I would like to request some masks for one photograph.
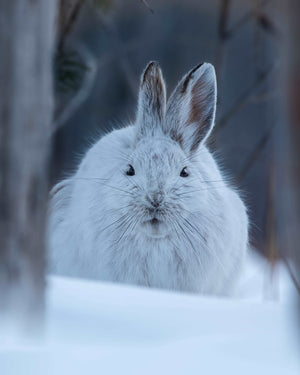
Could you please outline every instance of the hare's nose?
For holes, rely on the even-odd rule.
[[[150,203],[153,208],[158,208],[161,204],[162,203],[164,198],[164,194],[161,192],[153,192],[153,193],[149,195],[148,194],[146,198],[149,203]]]

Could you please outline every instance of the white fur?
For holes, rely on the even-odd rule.
[[[174,105],[167,112],[161,124],[150,124],[158,129],[149,133],[141,132],[144,136],[136,137],[137,131],[144,124],[138,124],[114,131],[102,138],[87,152],[76,173],[53,188],[50,209],[49,225],[50,269],[59,274],[113,281],[163,288],[204,293],[225,294],[229,293],[241,269],[247,247],[248,237],[248,221],[245,207],[238,195],[224,180],[212,155],[202,140],[196,151],[189,153],[186,148],[190,134],[184,141],[184,147],[174,140],[166,130],[167,118],[174,118],[176,111],[183,111]],[[155,198],[162,201],[154,214],[150,201]],[[133,166],[136,172],[134,176],[125,175],[129,164]],[[159,225],[153,225],[148,221],[154,216],[161,220]],[[179,177],[183,167],[187,167],[189,177]],[[140,105],[147,107],[147,103],[143,101]],[[156,90],[148,85],[147,90]]]

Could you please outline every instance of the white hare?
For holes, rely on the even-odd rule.
[[[158,63],[150,62],[141,78],[136,124],[114,131],[99,140],[87,153],[73,176],[57,184],[52,191],[49,222],[49,238],[51,271],[61,274],[185,291],[204,293],[228,294],[240,272],[246,252],[248,240],[248,221],[245,207],[238,195],[224,180],[212,155],[205,145],[207,139],[214,125],[216,105],[216,79],[213,65],[206,63],[197,66],[184,76],[167,102],[165,85]]]

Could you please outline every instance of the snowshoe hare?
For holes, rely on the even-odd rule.
[[[206,63],[197,66],[185,75],[167,100],[164,80],[158,64],[151,61],[141,77],[136,120],[134,124],[119,130],[115,130],[103,137],[89,149],[75,174],[56,185],[51,193],[49,224],[49,246],[51,271],[60,274],[184,291],[217,294],[229,294],[240,272],[246,252],[248,239],[248,221],[245,207],[238,194],[224,180],[212,155],[205,144],[214,126],[216,106],[216,78],[212,64]]]

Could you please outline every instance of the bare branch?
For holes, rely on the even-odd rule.
[[[113,46],[113,50],[118,59],[118,61],[126,79],[130,90],[132,95],[135,97],[136,93],[136,78],[134,73],[132,70],[129,60],[122,42],[119,37],[118,33],[113,24],[104,15],[99,9],[97,13],[103,25],[107,31],[112,41]]]
[[[218,41],[216,57],[215,65],[217,74],[220,78],[223,64],[225,48],[225,43],[227,39],[227,27],[230,8],[230,0],[221,0],[219,13],[218,30]]]
[[[268,195],[267,204],[266,233],[267,231],[266,250],[267,257],[271,265],[273,269],[279,258],[278,241],[276,227],[276,218],[275,195],[275,169],[274,162],[272,162],[269,174],[269,183],[267,195]]]
[[[61,17],[63,18],[63,22],[61,22],[61,27],[59,41],[58,45],[58,49],[60,52],[63,48],[67,37],[70,33],[73,27],[86,0],[78,0],[72,8],[70,13],[68,17],[67,18],[66,12],[61,11]],[[64,4],[64,0],[61,4],[61,8],[63,8]]]
[[[260,21],[261,9],[262,5],[261,4],[261,0],[255,0],[254,3],[254,10],[253,12],[255,24],[254,22],[254,28],[253,49],[254,53],[253,56],[255,71],[256,71],[258,78],[262,71],[262,64],[261,66],[263,51],[262,36],[262,28],[261,30],[259,19]]]
[[[235,35],[239,29],[249,22],[252,21],[255,15],[255,14],[252,8],[251,10],[248,11],[229,28],[227,30],[226,34],[226,38],[229,39]],[[270,2],[270,0],[264,0],[266,1],[261,1],[261,8],[263,8],[267,6]],[[262,20],[262,25],[264,22],[264,20]],[[262,18],[264,18],[264,15],[262,15]],[[271,22],[272,24],[274,23],[272,22]],[[276,30],[278,29],[276,28],[275,28]]]
[[[286,266],[288,272],[294,284],[299,295],[300,295],[300,285],[296,276],[295,275],[296,271],[293,271],[292,267],[289,261],[286,256],[283,256],[282,258]]]
[[[271,18],[267,15],[263,13],[260,13],[258,17],[258,22],[261,27],[267,32],[272,35],[279,37],[280,35],[279,31],[277,27]]]
[[[152,14],[154,14],[154,10],[151,8],[146,0],[140,0],[149,10]]]
[[[253,95],[253,96],[249,98],[249,102],[252,101],[250,102],[260,103],[271,100],[272,99],[278,98],[279,94],[279,90],[275,90],[265,92],[257,95]]]
[[[243,181],[247,175],[249,171],[253,166],[259,158],[261,154],[271,137],[274,128],[274,124],[271,128],[266,131],[248,157],[237,177],[236,180],[237,185],[240,185]]]
[[[97,71],[97,64],[94,57],[84,45],[79,45],[78,48],[79,53],[83,58],[88,68],[87,72],[85,74],[85,78],[83,82],[82,86],[71,101],[69,105],[63,110],[55,120],[51,129],[51,135],[55,132],[67,122],[67,121],[87,98],[91,92],[95,79]]]
[[[273,71],[274,71],[276,64],[274,63],[271,67],[267,69],[262,73],[261,73],[252,85],[237,99],[235,103],[232,107],[217,123],[215,133],[217,133],[226,126],[233,116],[241,110],[249,101],[258,88],[262,86],[262,85],[270,76]]]

